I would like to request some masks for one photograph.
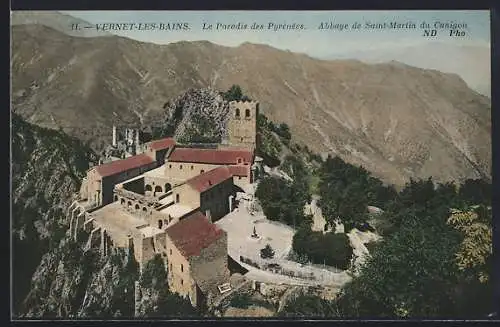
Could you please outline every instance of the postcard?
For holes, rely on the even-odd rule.
[[[304,319],[489,319],[497,316],[492,300],[492,180],[490,11],[11,11],[11,89],[12,207],[11,318],[16,320],[225,319],[243,318]]]

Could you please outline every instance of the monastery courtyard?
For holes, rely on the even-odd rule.
[[[253,195],[251,191],[247,194],[239,193],[239,204],[233,211],[216,222],[216,224],[226,231],[228,236],[228,255],[249,271],[244,275],[250,279],[266,283],[296,285],[318,285],[340,287],[351,279],[344,271],[330,267],[326,268],[309,265],[304,265],[288,260],[287,256],[292,249],[292,244],[294,229],[284,224],[268,220],[261,211],[252,210]],[[240,255],[262,266],[271,263],[275,263],[287,270],[301,274],[314,276],[315,280],[287,276],[283,274],[257,268],[240,261]],[[274,258],[265,260],[260,257],[260,252],[268,243],[275,252]],[[252,238],[254,226],[258,237]]]
[[[252,215],[247,206],[249,201],[241,200],[238,207],[236,209],[215,223],[228,233],[228,254],[234,258],[239,258],[241,256],[252,259],[256,258],[260,258],[260,250],[268,244],[272,247],[275,252],[275,258],[285,258],[291,249],[294,230],[286,225],[274,222],[266,219],[262,212],[256,212]],[[252,238],[251,236],[255,227],[258,238]]]

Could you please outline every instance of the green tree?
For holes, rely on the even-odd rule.
[[[224,92],[222,92],[223,99],[227,101],[249,101],[250,99],[248,96],[244,95],[242,90],[240,86],[238,85],[232,85],[228,91]]]
[[[393,223],[393,230],[377,247],[372,256],[362,268],[361,274],[345,287],[338,303],[344,317],[366,318],[371,317],[427,318],[477,318],[482,317],[491,310],[491,289],[484,271],[488,269],[489,243],[488,220],[469,210],[449,212],[450,208],[460,202],[454,184],[434,184],[431,179],[420,181],[411,180],[383,215]]]
[[[486,283],[489,279],[490,271],[492,267],[489,265],[492,254],[492,235],[491,212],[491,208],[487,208],[483,206],[474,206],[463,211],[455,209],[451,209],[451,214],[447,222],[464,235],[463,240],[457,253],[456,258],[458,266],[461,271],[469,270],[473,272],[481,283]]]
[[[310,259],[313,263],[320,264],[324,264],[342,269],[347,269],[353,254],[353,250],[350,245],[348,237],[344,234],[340,234],[316,232],[311,231],[308,226],[301,226],[294,235],[292,242],[293,251],[299,256],[304,256]]]
[[[276,177],[265,177],[259,184],[254,195],[258,198],[264,213],[268,219],[282,222],[291,226],[298,226],[306,219],[303,208],[307,200],[307,194],[293,183],[285,181],[286,180]]]
[[[482,204],[487,205],[491,205],[492,195],[492,186],[489,182],[479,179],[468,179],[460,186],[459,192],[460,198],[464,200],[468,205],[477,205]]]

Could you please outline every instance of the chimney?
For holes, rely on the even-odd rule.
[[[116,127],[117,126],[113,125],[113,138],[112,143],[113,147],[116,147],[117,146],[116,131]]]

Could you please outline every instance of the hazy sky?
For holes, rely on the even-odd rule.
[[[186,31],[117,31],[112,33],[142,41],[163,44],[180,41],[207,40],[221,45],[236,46],[244,42],[268,44],[276,48],[306,53],[312,56],[321,57],[351,52],[392,47],[408,46],[431,41],[445,42],[460,45],[475,45],[490,46],[490,11],[63,11],[63,12],[87,21],[93,24],[106,23],[169,23],[184,22],[189,23],[190,29]],[[258,31],[248,29],[237,31],[233,30],[203,31],[202,24],[237,24],[239,21],[249,27],[253,23],[263,24],[267,27],[270,22],[277,24],[303,24],[305,29],[301,31],[271,31],[266,29]],[[330,30],[319,30],[320,22],[339,24],[346,24],[350,26],[357,21],[364,27],[368,23],[412,22],[416,25],[415,29],[362,29],[354,31],[350,28],[346,31]],[[423,22],[429,23],[431,30],[436,22],[466,24],[465,36],[449,37],[449,28],[438,29],[438,35],[434,37],[423,37],[423,29],[419,27]]]

